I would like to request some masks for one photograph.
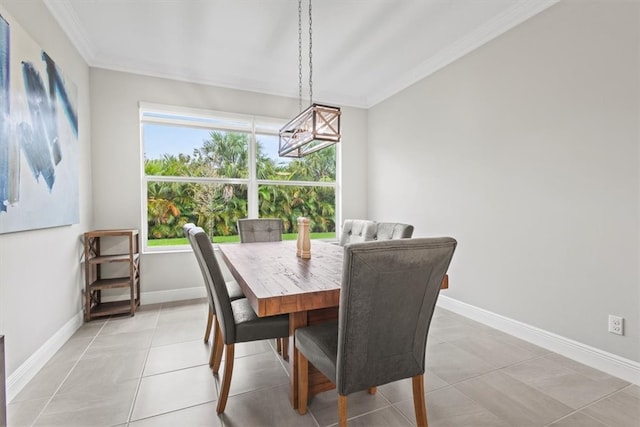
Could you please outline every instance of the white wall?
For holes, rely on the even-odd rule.
[[[460,241],[450,272],[451,288],[441,294],[639,363],[640,359],[640,230],[640,4],[636,2],[562,2],[370,110],[369,119],[369,217],[381,220],[396,220],[415,224],[415,236],[451,235]],[[626,334],[622,337],[607,333],[607,314],[622,315],[626,320]]]
[[[0,235],[0,333],[5,335],[7,375],[11,378],[13,373],[66,326],[81,324],[80,311],[82,307],[81,294],[83,279],[81,266],[82,244],[81,235],[90,228],[92,209],[90,149],[89,68],[50,15],[47,8],[39,1],[1,0],[0,13],[16,21],[59,65],[68,79],[75,83],[78,89],[80,210],[80,223],[76,225]],[[73,333],[73,326],[66,332]]]
[[[298,100],[169,80],[101,69],[91,69],[93,166],[94,216],[96,228],[127,227],[142,229],[140,179],[142,173],[140,147],[139,102],[148,102],[204,109],[274,117],[289,118],[298,113]],[[144,254],[141,260],[141,280],[142,304],[205,295],[201,276],[194,257],[190,252],[165,254]],[[365,153],[367,116],[365,109],[343,108],[343,177],[343,210],[347,217],[366,217],[366,158]]]

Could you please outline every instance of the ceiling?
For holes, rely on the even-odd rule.
[[[44,0],[46,5],[90,66],[231,88],[298,98],[298,9],[296,0]],[[316,0],[312,5],[313,101],[368,108],[432,73],[557,2],[553,0]],[[303,0],[303,104],[308,105],[308,2]]]

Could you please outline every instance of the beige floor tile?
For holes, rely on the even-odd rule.
[[[77,362],[84,354],[93,340],[93,337],[76,337],[74,336],[65,343],[47,363],[48,364],[55,364],[61,362],[65,363],[68,362]]]
[[[287,385],[282,385],[277,387],[231,396],[228,400],[225,411],[221,416],[225,427],[266,426],[291,427],[316,427],[316,424],[310,413],[302,415],[292,408],[289,399],[289,389]]]
[[[203,336],[205,331],[209,304],[204,300],[200,301],[194,302],[190,304],[168,304],[163,306],[158,315],[158,326],[161,327],[175,323],[188,322],[193,322],[201,327]]]
[[[612,427],[638,427],[640,424],[640,397],[638,391],[639,387],[635,385],[618,392],[584,409],[581,412],[592,417],[605,424]]]
[[[506,421],[501,419],[453,387],[449,386],[426,394],[425,398],[427,410],[427,419],[429,426],[434,427],[444,426],[457,427],[512,427]],[[415,425],[415,412],[412,398],[394,405],[399,410]]]
[[[392,403],[396,403],[404,400],[411,399],[413,395],[412,386],[412,380],[408,378],[406,379],[383,385],[378,387],[378,392],[382,393],[383,396]],[[446,382],[441,379],[431,371],[427,370],[424,376],[424,389],[426,393],[433,391],[440,388],[448,386]]]
[[[544,348],[528,342],[503,332],[493,329],[492,329],[490,333],[491,336],[500,341],[506,343],[516,346],[531,353],[536,356],[541,356],[545,355],[550,354],[550,351]]]
[[[189,407],[164,414],[135,421],[130,423],[128,427],[175,427],[179,426],[190,427],[222,427],[223,425],[221,420],[217,414],[215,408],[215,403],[210,402],[203,404]]]
[[[385,407],[385,408],[368,413],[354,418],[348,419],[348,425],[351,427],[387,427],[391,426],[396,427],[411,427],[413,424],[407,418],[402,415],[402,413],[393,407]]]
[[[17,402],[21,401],[52,397],[56,391],[71,372],[76,363],[75,361],[65,362],[60,361],[59,363],[45,365],[14,398],[11,402]]]
[[[584,366],[574,362],[568,363],[564,360],[557,357],[548,355],[508,367],[503,371],[511,376],[543,392],[574,409],[578,409],[627,386],[627,382]]]
[[[98,334],[107,321],[107,318],[101,318],[99,319],[93,320],[89,322],[85,322],[74,334],[71,338],[93,338],[98,335]]]
[[[577,412],[549,425],[552,427],[607,427],[606,425],[601,423],[593,418],[580,412]]]
[[[496,368],[500,368],[537,357],[535,353],[529,351],[514,344],[498,339],[494,334],[485,334],[457,340],[450,340],[448,342],[483,360]]]
[[[187,368],[204,365],[208,365],[210,354],[210,345],[203,342],[203,340],[191,341],[155,347],[152,347],[149,352],[143,375],[146,376]]]
[[[630,395],[640,399],[640,385],[638,385],[632,384],[624,389],[623,391],[626,393],[630,394]]]
[[[89,390],[75,391],[64,394],[56,394],[36,421],[34,426],[62,426],[69,427],[74,426],[91,427],[112,426],[127,422],[132,402],[139,380],[131,380],[117,384],[108,384]]]
[[[275,348],[275,340],[263,340],[261,341],[255,341],[251,342],[239,343],[235,345],[235,359],[247,356],[259,354],[268,352],[274,354]],[[223,359],[224,361],[224,354]]]
[[[193,406],[217,400],[217,392],[215,382],[211,370],[205,365],[142,378],[136,398],[131,420],[132,421],[166,413],[187,407]]]
[[[32,425],[33,423],[49,401],[49,397],[40,399],[12,402],[7,405],[7,425],[10,427],[19,427]]]
[[[132,380],[137,380],[139,379],[147,357],[147,350],[134,350],[136,351],[124,352],[106,353],[90,357],[86,357],[79,361],[71,373],[59,389],[58,393],[63,393],[80,392],[84,391],[91,392],[91,390],[104,387],[106,385],[115,385]]]
[[[279,360],[274,352],[266,352],[243,357],[236,357],[234,361],[233,373],[229,393],[230,396],[251,391],[275,387],[281,385],[288,384],[288,377]],[[224,373],[224,363],[220,369],[217,379],[218,383],[222,380]]]
[[[629,382],[619,379],[604,372],[593,368],[555,353],[552,353],[546,356],[547,359],[555,361],[559,365],[579,373],[588,378],[599,381],[611,381],[621,385],[629,385]]]
[[[328,426],[338,422],[338,395],[335,389],[314,396],[309,399],[308,408],[320,426]],[[372,396],[366,391],[354,393],[349,395],[347,401],[347,408],[348,418],[352,418],[378,410],[391,405],[379,392]]]
[[[455,385],[457,389],[484,407],[489,411],[514,426],[520,427],[545,425],[573,412],[571,408],[532,387],[521,382],[502,372],[493,372],[482,376],[468,380]]]
[[[153,330],[156,326],[158,319],[159,309],[155,310],[139,310],[133,317],[128,315],[124,316],[110,317],[98,335],[109,335],[130,332],[138,332],[146,330]]]
[[[248,342],[238,343],[235,346],[234,354],[236,359],[247,356],[249,356],[267,352],[275,354],[276,350],[276,344],[275,340],[265,340]],[[222,361],[226,360],[225,359],[225,355],[223,351]]]
[[[471,323],[460,316],[453,314],[449,314],[432,320],[429,331],[429,336],[428,340],[432,343],[444,342],[448,342],[472,337],[486,335],[490,335],[491,329],[483,325],[476,323]]]
[[[426,365],[429,370],[448,383],[453,384],[463,380],[481,375],[496,369],[496,368],[481,358],[448,342],[443,342],[435,345],[427,344]]]
[[[198,320],[186,320],[159,324],[154,333],[151,345],[154,347],[204,339],[204,334],[206,327],[206,315]]]
[[[118,352],[122,352],[126,353],[135,350],[147,350],[150,346],[154,332],[152,329],[138,332],[126,332],[108,335],[100,335],[96,337],[85,353],[85,357],[96,357],[107,353],[112,354]]]

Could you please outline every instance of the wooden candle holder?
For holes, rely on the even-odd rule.
[[[298,229],[297,250],[296,255],[304,259],[308,259],[311,258],[310,245],[310,234],[309,230],[310,226],[310,220],[305,217],[299,217],[297,220]]]

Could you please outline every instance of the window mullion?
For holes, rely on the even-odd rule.
[[[258,218],[259,214],[258,203],[257,165],[256,157],[257,153],[256,140],[256,132],[255,120],[252,121],[252,129],[249,138],[249,173],[248,196],[248,218]]]

